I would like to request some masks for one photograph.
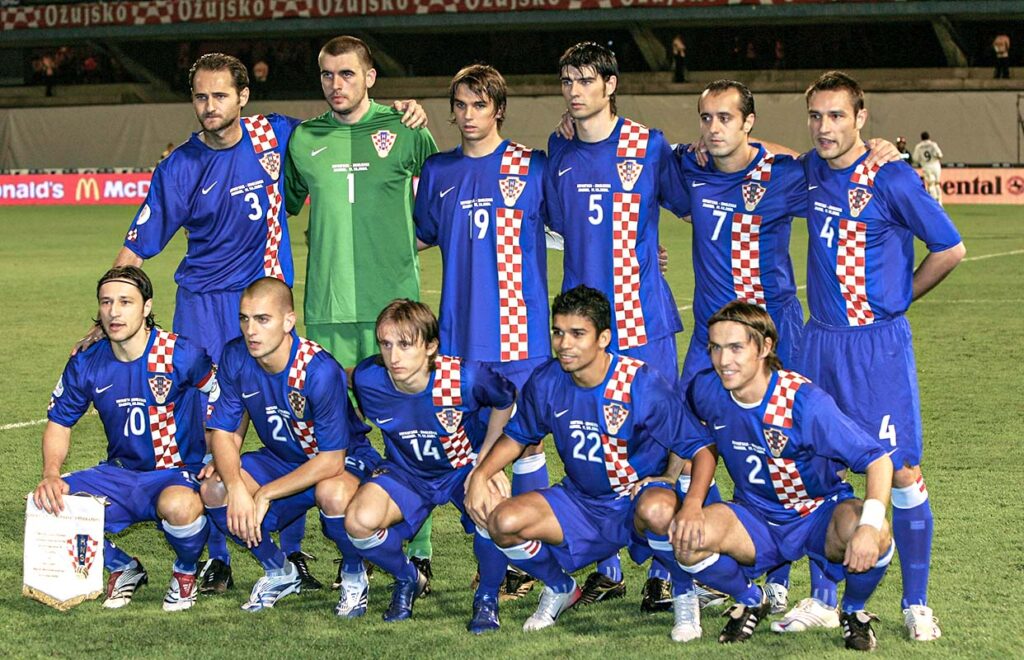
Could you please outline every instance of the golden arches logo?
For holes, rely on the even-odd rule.
[[[100,201],[100,194],[98,181],[94,177],[83,178],[78,181],[76,186],[75,197],[75,201],[87,200],[91,199],[95,201]]]

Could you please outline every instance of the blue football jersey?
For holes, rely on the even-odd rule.
[[[832,495],[852,495],[852,487],[837,474],[845,467],[862,474],[872,462],[886,455],[886,450],[838,409],[833,398],[798,373],[780,370],[772,375],[765,398],[757,405],[745,406],[736,402],[713,370],[706,370],[695,377],[687,391],[685,433],[688,443],[683,457],[691,458],[703,447],[715,445],[734,483],[734,499],[755,509],[771,522],[781,524],[807,516]]]
[[[804,157],[809,200],[808,304],[812,317],[825,324],[836,326],[862,326],[902,315],[912,301],[912,278],[915,264],[913,240],[915,236],[927,244],[929,251],[938,252],[951,248],[961,242],[959,233],[942,207],[928,195],[917,174],[904,162],[890,163],[880,168],[868,169],[864,163],[865,156],[846,169],[834,170],[813,151]]]
[[[606,377],[598,387],[579,388],[554,358],[536,369],[526,384],[514,415],[505,429],[505,434],[523,444],[537,444],[550,432],[565,469],[565,479],[579,490],[593,497],[613,499],[627,496],[630,486],[639,479],[664,473],[670,451],[681,454],[683,447],[681,402],[671,385],[641,360],[613,354]]]
[[[284,461],[298,465],[325,451],[347,450],[351,454],[361,445],[367,443],[366,434],[369,430],[354,411],[348,398],[345,372],[333,357],[316,343],[300,337],[293,330],[289,367],[276,374],[268,374],[249,354],[242,337],[237,338],[226,345],[217,371],[222,391],[207,424],[208,428],[234,432],[247,412],[263,445]]]
[[[201,465],[205,454],[204,421],[200,392],[214,393],[217,383],[210,358],[186,339],[153,327],[143,356],[131,362],[121,362],[115,357],[109,341],[105,339],[70,358],[51,396],[48,414],[49,420],[69,428],[76,423],[92,403],[102,422],[107,438],[107,461],[125,468],[143,471]]]
[[[792,216],[806,217],[807,194],[802,163],[788,156],[771,154],[757,143],[758,153],[746,169],[731,174],[717,171],[712,160],[704,168],[697,164],[695,155],[681,146],[676,150],[691,198],[691,214],[693,229],[692,256],[695,278],[693,311],[695,323],[693,331],[701,344],[707,343],[707,320],[719,309],[731,300],[738,299],[759,305],[772,313],[796,300],[796,288],[789,248]]]
[[[505,140],[492,154],[477,159],[463,155],[461,147],[431,156],[423,167],[416,198],[414,215],[417,236],[422,242],[440,247],[443,265],[440,314],[440,352],[482,362],[505,362],[550,356],[549,317],[544,225],[543,180],[547,158],[544,153]]]
[[[483,414],[486,409],[506,409],[515,402],[515,388],[509,381],[482,364],[454,357],[438,355],[426,389],[416,395],[398,391],[378,355],[362,360],[353,373],[354,392],[363,414],[381,430],[385,445],[385,459],[424,479],[440,477],[469,464],[485,440],[487,425]]]
[[[599,143],[585,143],[574,137],[570,142],[553,133],[549,141],[549,161],[545,178],[545,194],[550,226],[565,238],[563,291],[584,284],[604,292],[613,306],[612,349],[623,350],[637,347],[683,330],[676,304],[658,265],[659,205],[682,217],[690,214],[690,199],[681,177],[678,162],[661,132],[620,117],[611,135]]]
[[[178,285],[192,292],[237,291],[264,276],[275,277],[292,286],[294,273],[288,228],[281,189],[281,178],[291,131],[299,120],[275,114],[242,118],[243,135],[239,143],[227,149],[215,150],[204,144],[196,132],[156,167],[146,201],[138,211],[128,231],[124,245],[145,260],[160,253],[180,227],[188,231],[188,249],[174,276]]]

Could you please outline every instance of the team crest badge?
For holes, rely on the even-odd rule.
[[[98,541],[87,534],[78,534],[67,540],[67,547],[76,576],[82,579],[87,579],[95,558],[96,552],[98,545]]]
[[[291,390],[288,394],[288,401],[296,417],[300,419],[303,418],[306,403],[306,399],[299,391]]]
[[[618,175],[625,191],[632,191],[643,169],[643,165],[632,159],[618,162],[617,167]]]
[[[58,398],[64,393],[64,388],[62,375],[58,380],[52,393],[53,397]]]
[[[126,237],[126,241],[130,242],[134,242],[137,240],[138,232],[137,228],[133,228],[127,232]]]
[[[607,430],[610,435],[617,435],[622,426],[625,422],[629,414],[629,410],[617,402],[603,405],[603,411]]]
[[[463,412],[455,408],[444,408],[436,413],[436,417],[443,428],[450,434],[454,434],[460,426],[463,416]]]
[[[281,161],[280,154],[276,151],[269,151],[259,158],[259,162],[267,173],[271,176],[274,181],[277,181],[279,177]]]
[[[754,181],[750,181],[742,186],[742,195],[745,207],[748,212],[753,212],[764,195],[766,191],[765,187]]]
[[[148,378],[149,386],[156,402],[159,405],[164,405],[171,388],[172,380],[164,375],[156,375]]]
[[[773,455],[777,458],[780,457],[789,439],[783,432],[776,428],[765,428],[763,431],[766,442]]]
[[[872,193],[867,188],[857,187],[853,187],[848,190],[848,198],[850,211],[852,218],[857,218],[873,197]]]
[[[510,207],[514,206],[525,188],[526,182],[518,177],[508,177],[499,180],[499,185],[500,191],[506,206]]]
[[[379,157],[383,158],[387,157],[397,138],[396,134],[386,130],[381,130],[371,135],[371,139]]]

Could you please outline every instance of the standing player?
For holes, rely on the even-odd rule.
[[[925,185],[930,196],[941,205],[942,201],[941,174],[941,161],[943,154],[937,143],[931,140],[928,132],[921,132],[921,141],[914,147],[912,160],[921,167],[924,175]]]
[[[345,373],[332,356],[315,343],[297,336],[291,289],[275,278],[261,278],[246,288],[240,303],[239,316],[242,336],[226,345],[219,371],[224,393],[217,401],[207,425],[212,432],[211,444],[216,471],[207,466],[201,494],[209,515],[221,530],[249,548],[268,574],[257,581],[243,609],[251,612],[274,606],[281,597],[301,591],[301,574],[271,538],[271,534],[302,518],[311,507],[318,505],[324,534],[336,543],[347,565],[361,563],[357,552],[349,543],[344,530],[344,512],[359,483],[360,472],[370,471],[380,458],[365,439],[368,428],[358,420],[348,400]],[[264,446],[256,451],[239,454],[250,420]]]
[[[683,328],[672,293],[658,266],[658,238],[659,206],[664,206],[681,218],[691,212],[687,189],[679,184],[679,167],[662,133],[616,115],[615,95],[619,69],[613,52],[591,41],[569,48],[559,60],[562,96],[575,123],[575,135],[570,141],[554,133],[549,140],[549,159],[545,179],[545,195],[551,229],[565,237],[563,292],[582,283],[603,292],[612,303],[612,349],[620,354],[645,361],[667,379],[675,380],[679,372],[675,336]],[[586,602],[625,595],[625,585],[617,557],[601,563],[589,586]]]
[[[953,270],[966,252],[959,234],[943,208],[925,193],[914,170],[899,162],[880,168],[865,165],[866,149],[859,136],[867,116],[860,84],[842,72],[827,72],[806,90],[809,130],[815,150],[805,158],[809,200],[808,302],[811,315],[799,354],[803,373],[834,397],[840,409],[871,435],[893,448],[893,532],[900,555],[905,622],[912,640],[929,641],[941,634],[926,600],[933,524],[928,494],[921,472],[922,436],[917,380],[910,326],[904,315],[911,302],[926,294]],[[927,243],[929,255],[914,269],[914,236]]]
[[[550,349],[543,192],[546,155],[502,138],[499,131],[506,114],[507,87],[504,79],[495,68],[477,63],[461,70],[450,84],[450,107],[463,141],[458,148],[431,156],[423,167],[415,207],[416,234],[421,248],[438,245],[443,264],[440,317],[440,353],[486,364],[521,391],[532,371],[550,357]],[[512,492],[518,494],[549,485],[543,447],[538,443],[513,465]],[[532,587],[533,579],[512,567],[503,590],[509,598],[524,594]]]
[[[642,483],[649,477],[662,475],[667,468],[669,452],[679,450],[682,427],[681,405],[669,382],[640,360],[607,351],[612,339],[610,302],[600,291],[581,285],[559,295],[553,303],[553,344],[557,355],[535,371],[525,386],[515,417],[470,478],[466,504],[478,525],[486,523],[492,538],[513,563],[545,583],[537,611],[524,623],[524,631],[538,630],[553,625],[560,614],[578,602],[583,594],[569,573],[628,547],[636,559],[660,552],[672,557],[667,535],[676,499],[671,486],[676,474],[665,483]],[[535,444],[550,432],[566,470],[566,479],[553,487],[518,495],[493,508],[488,482],[522,453],[524,446]],[[671,638],[679,642],[700,637],[698,598],[684,572],[671,560],[676,616]]]
[[[673,542],[680,564],[700,580],[731,595],[736,601],[718,641],[726,643],[747,641],[772,606],[765,592],[750,580],[779,564],[807,555],[833,579],[846,579],[841,619],[847,649],[872,650],[877,644],[870,623],[877,617],[865,611],[866,602],[883,577],[894,551],[885,517],[894,467],[884,448],[839,411],[834,401],[821,389],[796,372],[783,370],[775,349],[779,337],[769,313],[757,305],[739,300],[730,302],[708,320],[709,350],[714,369],[697,374],[687,389],[687,455],[694,461],[692,485],[674,522]],[[720,454],[735,484],[734,501],[702,507]],[[867,475],[865,502],[853,498],[853,488],[836,473],[847,468]]]
[[[43,478],[33,494],[35,505],[55,514],[63,509],[62,495],[81,492],[106,498],[105,533],[117,533],[138,522],[157,521],[177,556],[163,606],[164,611],[186,610],[196,602],[196,566],[209,529],[199,500],[196,476],[202,468],[204,445],[200,392],[215,393],[217,384],[209,357],[186,339],[156,328],[152,313],[152,284],[144,272],[135,266],[111,268],[97,283],[98,323],[106,337],[70,359],[51,397],[43,443]],[[72,428],[92,403],[100,417],[107,437],[107,460],[97,466],[61,477],[60,470],[68,453]],[[130,603],[136,590],[148,582],[148,574],[139,561],[104,539],[104,567],[109,571],[104,608],[120,608]]]
[[[383,309],[376,324],[381,354],[362,361],[353,373],[353,388],[362,411],[379,426],[386,446],[386,459],[357,493],[348,510],[346,525],[351,541],[367,559],[395,576],[392,599],[383,619],[390,622],[411,618],[414,600],[421,595],[428,579],[402,552],[402,542],[416,532],[435,507],[451,502],[462,512],[465,531],[474,534],[474,549],[480,570],[480,583],[473,600],[473,615],[467,629],[477,635],[499,627],[497,598],[507,563],[483,529],[475,530],[465,513],[465,484],[477,461],[485,457],[511,415],[516,391],[510,382],[486,366],[470,360],[438,354],[438,323],[430,309],[421,303],[400,298]],[[495,497],[508,495],[508,481],[502,473],[491,485]]]
[[[397,297],[420,298],[417,249],[412,219],[412,179],[419,175],[426,158],[438,150],[428,129],[407,127],[401,114],[374,102],[368,94],[377,79],[369,47],[356,37],[342,36],[328,41],[319,53],[320,83],[330,110],[297,126],[287,165],[286,203],[289,214],[299,213],[308,194],[311,204],[304,319],[309,337],[324,346],[344,365],[354,365],[377,352],[374,322],[379,311]],[[430,519],[408,549],[422,564],[422,569],[430,574]]]

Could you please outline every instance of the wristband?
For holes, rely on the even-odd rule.
[[[880,531],[886,516],[886,507],[882,502],[876,499],[866,499],[863,503],[862,514],[860,518],[859,526],[870,526]]]

